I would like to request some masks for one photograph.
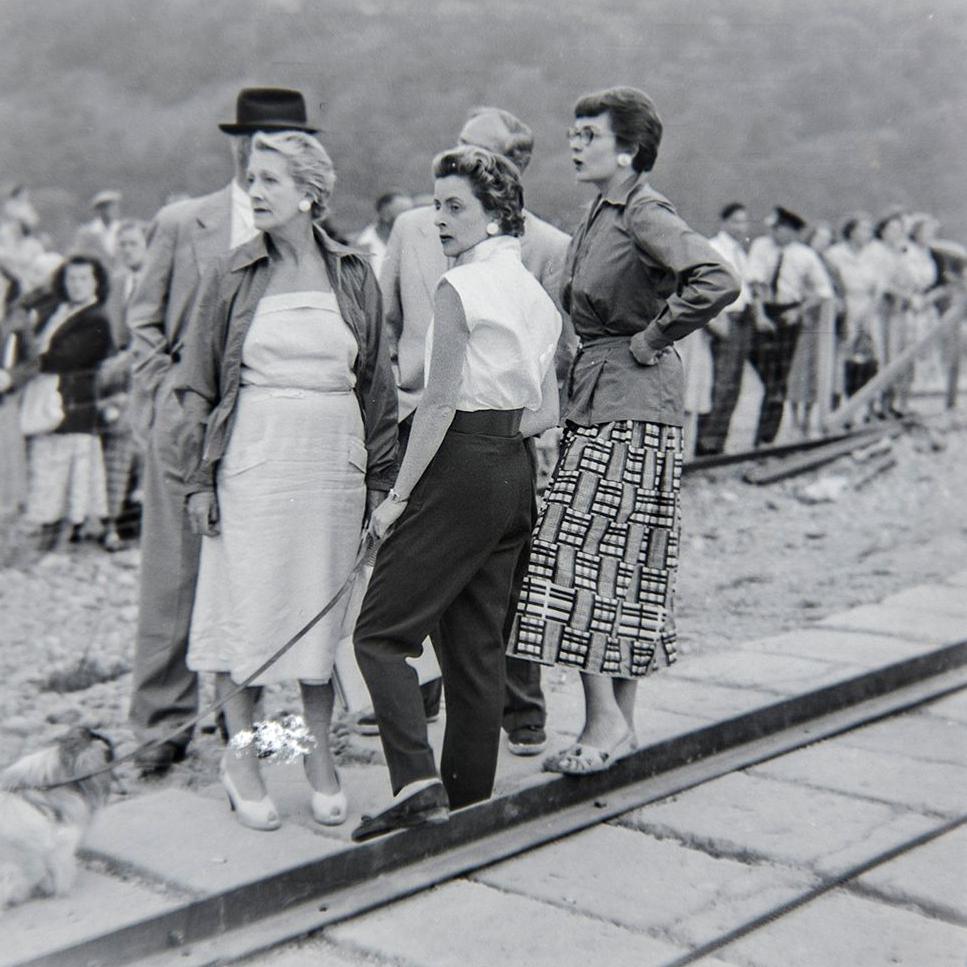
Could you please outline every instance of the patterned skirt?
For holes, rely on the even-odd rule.
[[[680,486],[684,437],[680,427],[628,420],[588,428],[569,426],[564,432],[558,464],[545,493],[533,534],[529,566],[522,590],[507,654],[547,664],[556,664],[611,677],[634,679],[676,660],[676,637],[673,603],[680,539]]]

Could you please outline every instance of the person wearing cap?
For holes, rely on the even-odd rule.
[[[385,321],[394,350],[398,387],[401,449],[405,449],[414,415],[425,388],[426,342],[433,311],[433,295],[450,262],[441,247],[432,204],[401,213],[393,227],[380,275]],[[540,685],[540,666],[510,657],[507,661],[507,685],[503,726],[508,736],[508,746],[513,755],[538,755],[546,745],[544,697]],[[471,108],[457,139],[459,144],[481,147],[509,158],[523,175],[531,159],[534,143],[532,129],[510,112],[494,107]],[[559,290],[569,236],[525,209],[521,251],[523,266],[537,279],[560,311]],[[432,654],[428,648],[420,666],[426,713],[431,718],[437,714],[440,700],[439,673],[433,666]],[[572,328],[565,318],[555,362],[559,384],[564,381],[577,344]],[[359,719],[360,731],[373,731],[376,722],[371,715]],[[527,562],[521,559],[514,587],[519,588]],[[527,443],[536,466],[535,440]]]
[[[74,239],[72,250],[80,253],[92,255],[100,259],[109,270],[114,268],[117,258],[117,240],[118,230],[121,223],[119,215],[122,196],[120,192],[115,190],[105,190],[97,193],[90,201],[90,209],[94,214],[93,218],[79,227]]]
[[[816,300],[832,300],[834,295],[830,280],[817,254],[800,240],[800,234],[807,224],[801,216],[778,205],[764,221],[770,232],[753,240],[749,254],[749,281],[752,286],[755,324],[750,360],[763,385],[763,396],[754,439],[755,446],[772,444],[778,434],[786,401],[788,377],[802,325],[802,314],[806,303]]]
[[[164,449],[169,430],[181,414],[173,389],[173,372],[184,348],[185,320],[202,272],[220,256],[257,235],[252,208],[246,189],[247,167],[254,133],[294,130],[315,133],[317,129],[309,125],[303,96],[297,91],[279,88],[247,88],[238,93],[235,120],[218,125],[231,139],[235,175],[229,184],[211,194],[163,206],[151,224],[144,268],[128,308],[133,363],[131,427],[144,448],[140,606],[134,660],[130,720],[140,741],[158,738],[192,717],[198,709],[198,677],[186,664],[187,643],[197,577],[201,537],[192,531],[185,511],[183,490],[175,474],[176,456]],[[137,760],[143,774],[161,773],[183,757],[191,735],[188,731],[147,751]]]

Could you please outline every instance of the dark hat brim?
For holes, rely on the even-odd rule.
[[[267,121],[247,124],[229,123],[220,123],[218,126],[221,131],[227,134],[252,134],[260,132],[295,130],[310,134],[317,134],[319,129],[308,125],[294,122],[278,122]]]

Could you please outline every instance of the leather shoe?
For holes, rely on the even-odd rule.
[[[174,764],[184,761],[187,753],[185,747],[174,742],[168,741],[145,751],[135,758],[142,778],[165,775]]]
[[[434,783],[374,816],[364,815],[360,824],[352,833],[352,841],[360,842],[401,829],[444,823],[449,819],[449,803],[447,794],[442,783]]]

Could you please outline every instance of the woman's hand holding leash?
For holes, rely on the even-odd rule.
[[[393,491],[390,491],[389,496],[372,512],[369,523],[369,530],[379,542],[383,539],[405,511],[407,504],[407,499],[403,499]]]

